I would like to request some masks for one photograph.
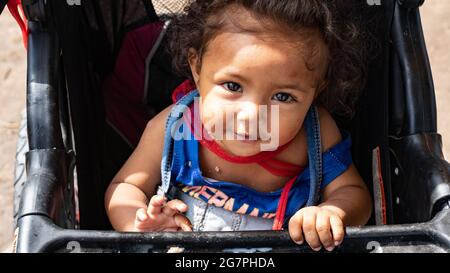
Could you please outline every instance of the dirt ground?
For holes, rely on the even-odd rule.
[[[12,223],[12,186],[17,133],[19,128],[20,114],[25,104],[26,56],[18,26],[14,22],[9,12],[5,11],[0,17],[0,128],[0,252],[9,251],[13,234]],[[421,9],[423,24],[434,77],[438,110],[438,130],[443,135],[444,151],[447,159],[450,154],[450,82],[447,78],[450,73],[450,54],[448,50],[450,39],[450,1],[446,0],[427,0],[425,4]]]
[[[20,112],[25,107],[26,81],[26,54],[19,29],[8,12],[6,10],[0,17],[0,112],[0,251],[6,249],[10,244],[13,231],[12,228],[12,185],[16,144],[16,140],[18,132],[20,119]]]

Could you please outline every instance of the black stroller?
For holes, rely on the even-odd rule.
[[[130,154],[139,131],[131,135],[126,125],[137,120],[147,120],[171,103],[171,91],[184,80],[173,74],[170,65],[170,58],[164,49],[165,17],[157,14],[151,0],[99,0],[95,1],[73,0],[21,0],[21,5],[28,22],[26,34],[28,47],[27,112],[26,128],[29,150],[26,155],[26,171],[18,170],[15,187],[16,252],[166,252],[175,245],[185,252],[234,252],[249,251],[292,252],[310,252],[309,246],[294,245],[286,231],[159,233],[121,233],[112,231],[103,204],[104,194],[109,182]],[[352,132],[354,161],[372,193],[375,211],[367,227],[349,227],[346,231],[346,240],[335,252],[450,252],[450,165],[443,159],[441,138],[437,131],[434,86],[422,31],[419,7],[425,0],[360,0],[368,3],[364,8],[373,24],[372,32],[379,44],[378,53],[369,64],[367,85],[359,101],[356,116],[351,120],[339,124]],[[137,96],[116,99],[112,108],[108,96],[115,96],[112,78],[119,77],[121,57],[131,35],[156,26],[159,30],[150,48],[146,48]],[[110,109],[126,109],[136,114],[123,121]],[[3,0],[0,9],[7,3],[14,11],[14,1]]]

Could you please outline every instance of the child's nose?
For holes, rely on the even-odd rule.
[[[246,121],[257,120],[258,114],[258,109],[259,109],[257,104],[249,102],[245,102],[239,107],[239,111],[237,114],[237,118],[238,122],[241,121]]]
[[[250,129],[257,125],[258,121],[258,109],[259,109],[257,104],[249,102],[246,102],[241,105],[238,112],[236,117],[237,121],[237,132],[240,133],[244,134],[244,133],[248,134]]]
[[[244,134],[242,135],[248,134],[248,128],[247,128],[249,121],[247,112],[243,111],[240,111],[237,115],[237,119],[236,130],[238,134]]]

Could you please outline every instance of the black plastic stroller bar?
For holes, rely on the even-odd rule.
[[[30,21],[28,25],[29,29],[28,56],[27,111],[28,118],[27,123],[30,150],[39,149],[64,149],[60,125],[58,99],[58,81],[60,61],[60,54],[56,32],[49,29],[41,23]]]
[[[21,0],[23,10],[28,20],[31,21],[37,22],[38,21],[45,21],[47,14],[48,16],[47,4],[47,0]]]
[[[69,228],[74,227],[74,207],[72,206],[73,188],[70,184],[69,175],[74,158],[74,154],[66,151],[61,133],[59,95],[65,85],[60,81],[60,62],[61,58],[57,35],[53,27],[41,22],[28,21],[28,48],[27,95],[27,122],[29,151],[26,156],[26,164],[27,180],[23,190],[19,208],[18,223],[22,217],[32,215],[41,215],[49,217],[59,226]]]
[[[24,227],[34,227],[38,229],[32,231],[41,235],[32,240],[28,237],[23,238],[19,237],[17,252],[155,252],[159,253],[166,252],[172,247],[182,248],[184,252],[313,252],[308,245],[296,245],[290,238],[288,232],[284,231],[277,232],[269,231],[223,232],[163,232],[141,233],[123,233],[107,231],[64,230],[54,225],[47,217],[26,217],[22,219]],[[443,252],[450,251],[450,238],[447,227],[450,211],[442,211],[432,222],[410,225],[402,225],[380,226],[359,228],[353,227],[347,228],[344,243],[335,250],[338,252],[375,252],[379,251],[392,252]],[[31,230],[22,230],[22,234],[32,233]]]
[[[436,111],[434,88],[430,65],[424,39],[419,10],[418,7],[425,1],[421,0],[405,0],[396,2],[392,31],[393,42],[400,66],[402,80],[404,85],[405,113],[404,125],[402,135],[403,136],[426,132],[437,132]]]

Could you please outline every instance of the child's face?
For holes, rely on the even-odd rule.
[[[199,65],[199,58],[194,54],[190,62],[194,80],[198,87],[201,99],[199,106],[202,121],[208,131],[225,150],[239,156],[248,156],[256,154],[263,150],[273,150],[293,139],[302,127],[306,114],[323,83],[324,73],[326,66],[326,57],[320,56],[308,58],[301,46],[294,44],[291,38],[285,35],[272,33],[267,35],[244,32],[222,32],[209,43]],[[318,37],[318,43],[322,43],[322,47],[326,47]],[[245,140],[236,140],[238,137]]]

